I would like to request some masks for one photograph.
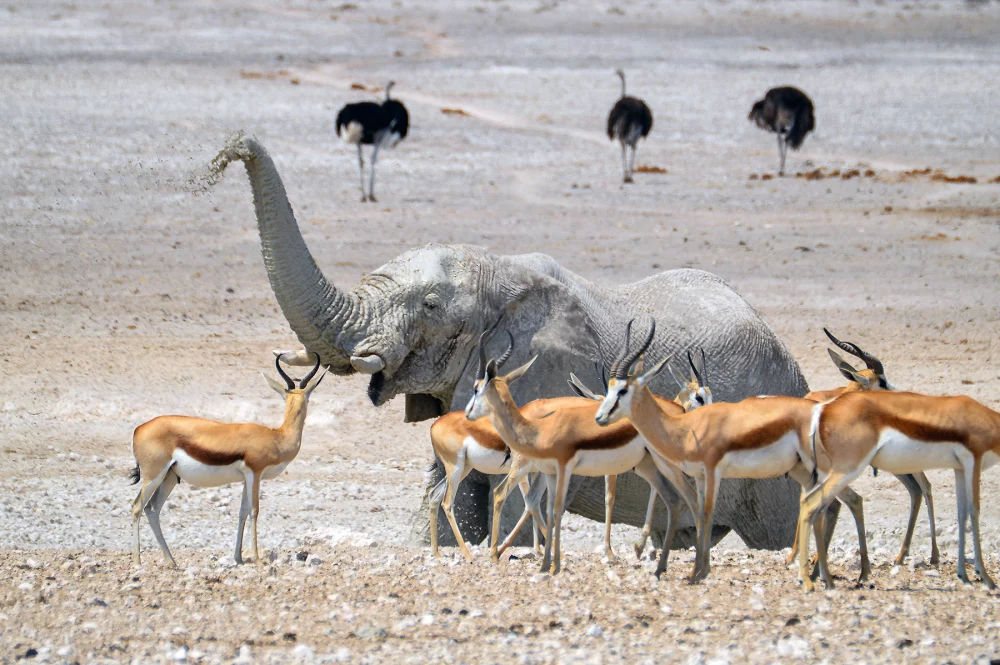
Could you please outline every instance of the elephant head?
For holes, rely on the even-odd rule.
[[[335,374],[365,373],[371,376],[367,395],[377,407],[400,394],[407,394],[407,420],[422,420],[452,410],[457,385],[473,380],[468,365],[480,334],[503,318],[505,328],[514,331],[520,349],[552,347],[548,363],[565,367],[565,353],[580,355],[585,366],[593,366],[596,349],[585,318],[559,282],[507,258],[497,257],[477,247],[432,245],[406,252],[363,278],[350,292],[340,290],[323,276],[305,244],[273,161],[257,140],[240,134],[232,137],[212,163],[208,181],[215,182],[231,161],[243,161],[251,181],[265,267],[279,306],[308,353],[283,355],[289,364],[303,364],[315,352]],[[563,384],[556,394],[566,393]]]

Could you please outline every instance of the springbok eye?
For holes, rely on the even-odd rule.
[[[695,399],[698,404],[704,404],[704,398],[700,395],[696,395]]]

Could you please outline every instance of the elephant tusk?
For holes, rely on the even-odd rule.
[[[385,364],[382,358],[377,355],[370,355],[368,356],[351,356],[350,361],[353,368],[360,373],[369,374],[374,374],[384,369]]]
[[[311,352],[305,349],[297,351],[289,350],[282,350],[276,349],[271,352],[288,366],[312,366],[315,362],[315,355]]]

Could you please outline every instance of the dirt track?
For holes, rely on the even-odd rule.
[[[760,310],[792,349],[814,388],[840,384],[820,337],[823,324],[879,353],[897,386],[933,393],[966,393],[996,408],[1000,403],[997,357],[1000,195],[996,81],[1000,79],[1000,5],[729,2],[650,7],[645,3],[427,2],[404,6],[379,0],[357,6],[320,3],[15,3],[0,9],[0,118],[0,535],[0,663],[36,650],[50,662],[201,660],[262,660],[428,661],[619,662],[773,662],[777,660],[972,662],[999,656],[997,594],[958,586],[954,574],[956,535],[951,473],[932,473],[944,564],[927,569],[927,526],[922,515],[910,567],[890,570],[907,511],[904,491],[892,477],[864,478],[855,488],[864,495],[875,570],[873,586],[802,596],[780,553],[748,552],[732,537],[715,550],[713,578],[700,588],[682,584],[692,553],[681,552],[660,584],[629,553],[635,530],[616,528],[617,564],[600,561],[600,525],[570,519],[567,571],[556,579],[536,578],[534,560],[506,564],[434,562],[408,536],[429,452],[427,424],[403,425],[400,402],[376,410],[365,402],[363,379],[327,380],[313,397],[301,458],[262,491],[261,544],[273,561],[258,569],[229,567],[238,491],[177,489],[164,514],[164,530],[184,570],[165,571],[146,526],[143,567],[130,566],[128,444],[132,427],[162,412],[277,423],[282,407],[259,377],[274,349],[296,346],[272,296],[261,264],[249,187],[236,170],[207,195],[193,192],[188,180],[213,157],[227,132],[241,127],[261,138],[278,163],[310,249],[328,276],[344,287],[405,249],[429,242],[477,242],[499,253],[548,252],[568,268],[600,283],[633,281],[661,269],[690,266],[718,272]],[[411,113],[413,132],[396,150],[380,156],[377,205],[360,204],[354,153],[332,136],[333,117],[344,102],[370,97],[391,76]],[[775,142],[744,119],[750,105],[768,86],[798,84],[817,102],[817,129],[787,168],[810,177],[773,178]],[[653,132],[639,150],[639,163],[667,170],[622,187],[617,151],[602,134],[604,117],[618,93],[617,66],[656,114]],[[984,477],[984,541],[991,568],[1000,569],[996,469]],[[835,544],[835,568],[855,577],[855,537],[845,519]]]

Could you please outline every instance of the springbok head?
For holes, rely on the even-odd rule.
[[[864,351],[855,344],[837,339],[825,326],[822,330],[836,347],[862,360],[866,364],[866,369],[860,370],[855,369],[838,354],[832,350],[828,350],[833,361],[842,375],[854,384],[860,387],[855,390],[867,391],[872,390],[896,390],[895,386],[888,382],[881,361],[874,356]]]

